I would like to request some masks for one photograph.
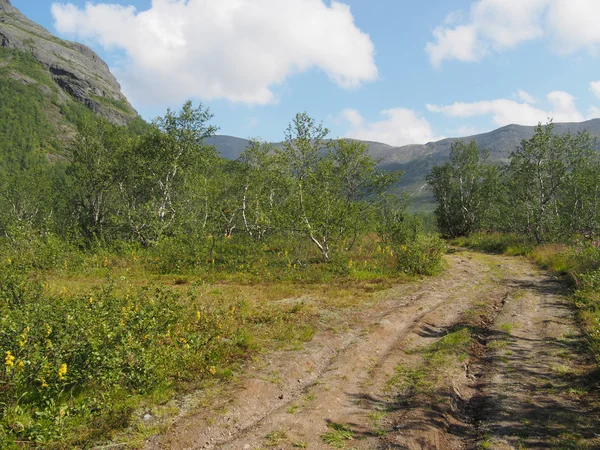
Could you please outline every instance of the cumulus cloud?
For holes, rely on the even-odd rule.
[[[448,26],[447,21],[445,25],[435,28],[433,34],[435,41],[426,44],[426,50],[433,66],[439,67],[444,60],[478,61],[493,51],[499,51],[513,47],[521,42],[537,38],[543,34],[539,16],[541,12],[547,4],[548,0],[530,0],[526,2],[519,0],[480,0],[472,4],[468,22],[462,25]]]
[[[523,90],[519,90],[517,93],[518,98],[522,101],[529,104],[535,104],[539,101],[538,100],[527,92]]]
[[[553,38],[553,44],[556,49],[561,52],[571,53],[583,48],[595,53],[600,45],[600,27],[598,27],[598,17],[600,17],[600,3],[596,0],[553,0],[548,11],[547,22],[548,28]]]
[[[443,106],[427,104],[427,109],[431,112],[441,113],[450,117],[470,117],[491,115],[495,124],[501,126],[510,124],[535,125],[540,122],[544,122],[551,118],[556,122],[576,122],[584,120],[584,115],[577,110],[574,97],[566,92],[554,91],[547,95],[547,101],[551,108],[547,110],[540,109],[529,104],[507,99],[499,99],[488,101],[482,101],[469,103],[457,102],[451,105]]]
[[[444,24],[434,29],[433,34],[434,41],[427,43],[426,49],[433,67],[439,67],[444,60],[477,61],[488,55],[510,49],[524,42],[546,37],[550,40],[551,47],[558,52],[569,53],[582,49],[588,49],[594,54],[600,45],[600,29],[597,25],[597,19],[600,15],[600,2],[593,0],[479,0],[472,2],[467,21],[460,23],[444,21]],[[469,30],[469,39],[464,38],[465,30]]]
[[[126,55],[125,62],[115,70],[126,92],[137,102],[158,103],[165,100],[179,101],[192,96],[207,100],[221,98],[249,104],[268,104],[278,100],[274,87],[284,82],[290,75],[315,68],[324,72],[337,85],[349,89],[378,78],[374,46],[369,36],[356,27],[349,7],[339,1],[325,2],[321,0],[256,0],[249,2],[234,0],[153,0],[150,8],[142,11],[114,4],[86,4],[83,8],[70,4],[54,3],[51,9],[57,31],[85,40],[98,42],[104,49],[122,51]]]
[[[395,108],[382,111],[380,113],[384,118],[378,121],[370,122],[364,119],[358,111],[354,109],[345,109],[340,113],[340,118],[348,123],[350,127],[344,137],[368,141],[380,142],[395,146],[401,146],[409,144],[422,144],[443,139],[441,136],[436,136],[429,122],[414,111],[404,108]]]
[[[599,99],[600,99],[600,81],[590,82],[590,89],[593,94]]]

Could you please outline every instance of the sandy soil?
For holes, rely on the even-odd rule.
[[[590,375],[593,367],[581,352],[581,340],[563,285],[525,260],[460,251],[447,256],[448,267],[442,276],[397,286],[379,295],[368,307],[347,313],[345,327],[320,333],[300,351],[273,352],[255,363],[234,389],[211,400],[211,404],[177,421],[166,433],[147,441],[146,449],[235,449],[354,448],[358,449],[577,448],[600,448],[600,414],[597,383]],[[433,355],[445,337],[462,329],[470,338],[465,354]]]

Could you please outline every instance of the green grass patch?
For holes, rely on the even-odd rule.
[[[354,439],[354,433],[347,425],[343,424],[333,423],[329,423],[327,427],[331,430],[321,436],[323,441],[327,444],[335,448],[346,448],[346,442]]]

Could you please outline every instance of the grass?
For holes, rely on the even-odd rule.
[[[332,447],[337,448],[345,448],[347,441],[354,439],[354,434],[352,430],[346,425],[332,422],[328,424],[329,431],[321,436],[323,441],[324,442]]]
[[[471,330],[467,327],[459,327],[444,336],[426,348],[415,352],[421,355],[420,362],[412,368],[401,364],[396,367],[394,375],[387,381],[387,390],[397,392],[404,396],[410,396],[423,394],[428,395],[434,392],[445,372],[468,358],[468,351],[472,341]]]
[[[273,447],[277,446],[283,442],[287,441],[288,437],[286,432],[282,430],[276,430],[266,435],[265,438],[269,447]]]

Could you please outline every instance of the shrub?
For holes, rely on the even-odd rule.
[[[233,306],[209,306],[200,304],[195,298],[182,298],[177,292],[145,288],[136,293],[117,294],[112,285],[85,296],[70,296],[66,291],[59,295],[45,294],[42,281],[31,280],[28,267],[6,260],[0,268],[0,365],[0,447],[5,448],[16,440],[41,444],[58,441],[66,428],[92,420],[96,424],[115,420],[115,414],[125,426],[131,411],[124,407],[129,399],[151,393],[157,389],[169,389],[177,383],[219,374],[223,363],[243,351],[243,336],[238,333],[239,314]]]
[[[438,235],[418,235],[415,239],[404,244],[395,247],[398,270],[411,274],[426,275],[433,275],[439,273],[443,267],[443,258],[446,248],[445,242]]]

